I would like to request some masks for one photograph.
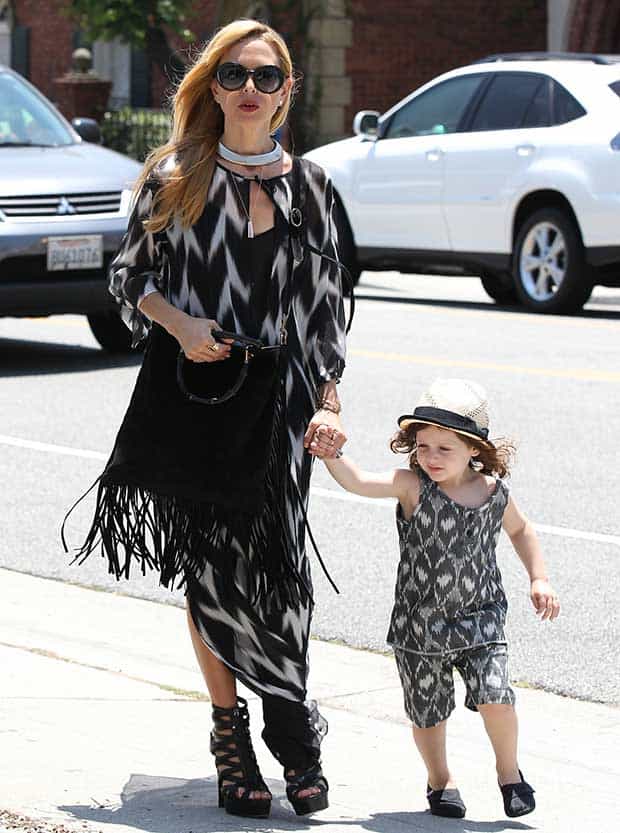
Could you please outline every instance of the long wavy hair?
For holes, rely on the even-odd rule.
[[[462,436],[454,432],[462,442],[473,447],[479,451],[478,456],[471,458],[470,467],[483,474],[504,478],[509,475],[516,450],[514,442],[507,438],[501,438],[494,440],[494,447],[490,447],[474,438]],[[420,423],[411,423],[405,428],[399,429],[390,441],[390,449],[395,453],[404,453],[408,455],[410,468],[414,470],[419,467],[417,456],[417,433],[428,425]]]
[[[164,229],[174,215],[178,215],[184,228],[193,225],[202,213],[213,172],[216,149],[224,130],[224,119],[222,111],[213,96],[211,85],[221,59],[235,44],[248,39],[263,39],[274,49],[285,77],[293,77],[293,69],[290,53],[282,37],[266,24],[250,19],[239,19],[221,28],[206,45],[180,83],[173,97],[172,110],[173,122],[170,140],[150,153],[135,187],[137,193],[157,173],[157,169],[166,164],[166,174],[155,196],[151,216],[144,221],[145,230],[155,233]],[[270,121],[270,132],[274,131],[285,122],[291,105],[292,88]]]

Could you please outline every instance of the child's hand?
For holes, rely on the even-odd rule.
[[[544,620],[548,619],[552,621],[559,615],[560,609],[560,603],[558,598],[550,583],[545,579],[536,579],[531,582],[531,588],[530,597],[537,614]]]
[[[314,457],[333,459],[340,455],[341,449],[347,440],[338,415],[328,411],[321,410],[316,413],[310,423],[304,438],[304,445]]]

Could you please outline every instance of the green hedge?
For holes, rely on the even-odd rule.
[[[105,113],[101,126],[103,144],[107,147],[129,156],[139,161],[143,161],[151,150],[167,141],[171,127],[171,117],[166,111],[141,108],[134,108],[126,107],[117,111],[110,111]]]

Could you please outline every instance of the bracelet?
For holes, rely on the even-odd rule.
[[[341,406],[339,402],[333,402],[329,400],[324,399],[317,402],[317,410],[325,410],[333,413],[337,415],[341,413]]]

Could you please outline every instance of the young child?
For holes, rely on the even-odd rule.
[[[534,789],[524,780],[517,761],[517,723],[514,693],[509,683],[504,623],[508,606],[494,552],[502,525],[529,575],[531,602],[543,621],[557,618],[560,602],[550,585],[536,533],[510,496],[503,479],[508,473],[513,446],[505,441],[494,444],[488,439],[488,403],[483,389],[475,383],[456,379],[437,379],[423,395],[413,413],[398,418],[399,431],[391,441],[391,450],[408,454],[409,466],[380,474],[363,471],[343,455],[335,458],[328,425],[320,427],[309,449],[323,459],[333,477],[345,490],[369,497],[398,499],[396,517],[401,552],[388,640],[393,647],[404,693],[405,709],[413,725],[413,737],[428,771],[427,797],[432,815],[462,818],[466,809],[446,762],[446,721],[454,707],[453,668],[458,669],[467,689],[465,706],[480,713],[495,753],[498,780],[507,816],[522,816],[535,809]]]

